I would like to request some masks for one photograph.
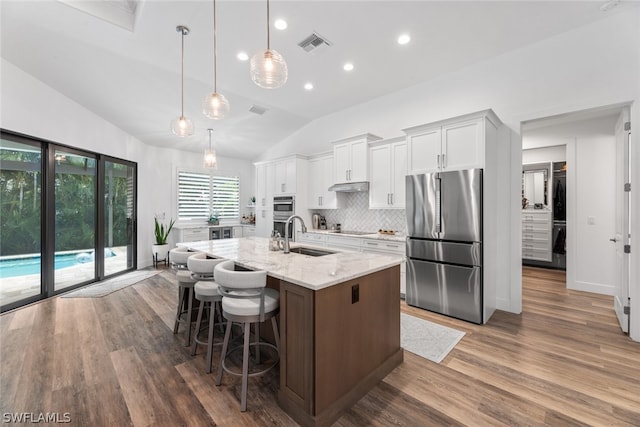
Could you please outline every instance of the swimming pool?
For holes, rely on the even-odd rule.
[[[41,264],[40,256],[11,258],[0,260],[0,278],[6,278],[27,275],[40,274]],[[55,256],[54,267],[56,270],[93,261],[93,253],[82,252],[59,254]],[[105,257],[111,257],[116,255],[111,249],[105,249]]]

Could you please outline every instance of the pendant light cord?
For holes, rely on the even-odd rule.
[[[269,0],[267,0],[267,50],[270,50],[270,13]]]
[[[185,30],[181,28],[181,42],[182,46],[181,51],[181,119],[184,119],[184,42]]]
[[[213,0],[213,34],[214,56],[213,61],[214,83],[214,93],[217,93],[217,65],[216,61],[217,57],[217,53],[216,20],[216,0]]]

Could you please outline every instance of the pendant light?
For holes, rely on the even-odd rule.
[[[267,49],[257,53],[251,58],[250,65],[250,72],[252,80],[260,87],[268,89],[274,89],[283,85],[287,81],[288,73],[287,65],[281,54],[270,48],[270,29],[269,0],[267,0]]]
[[[185,26],[177,26],[176,30],[181,33],[182,46],[181,53],[181,115],[171,122],[171,130],[176,136],[182,137],[191,136],[194,131],[194,127],[192,121],[184,116],[184,36],[189,34],[189,29]]]
[[[216,25],[216,0],[213,0],[213,87],[214,85],[213,93],[206,95],[203,101],[203,112],[206,117],[213,119],[221,119],[229,112],[230,106],[228,101],[225,96],[217,92],[217,62]]]
[[[209,145],[208,149],[205,149],[204,156],[204,166],[210,168],[217,169],[217,158],[215,150],[212,147],[212,135],[213,129],[208,129],[209,137]]]

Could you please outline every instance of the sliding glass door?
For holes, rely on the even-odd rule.
[[[73,148],[11,132],[0,130],[0,306],[4,311],[115,275],[136,269],[136,215],[137,167],[135,163]]]
[[[40,143],[18,140],[9,140],[2,137],[0,143],[0,305],[5,306],[13,305],[22,301],[29,302],[40,298],[42,293],[41,283],[42,255],[41,245],[42,223],[42,147]]]
[[[134,246],[135,202],[135,190],[136,186],[135,175],[136,170],[134,164],[116,160],[107,160],[104,164],[104,201],[104,275],[108,276],[129,269],[133,268],[135,256]]]
[[[82,283],[94,281],[97,276],[96,263],[96,225],[97,163],[95,158],[74,152],[68,149],[62,149],[54,148],[54,180],[53,184],[55,205],[54,226],[55,263],[54,278],[54,292],[74,286]]]

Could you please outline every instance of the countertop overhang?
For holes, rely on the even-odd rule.
[[[266,270],[270,276],[313,290],[318,290],[375,272],[399,265],[404,261],[404,257],[369,253],[331,250],[337,253],[316,257],[294,253],[285,254],[281,251],[269,251],[270,239],[258,237],[239,238],[179,243],[178,246],[183,246],[195,251],[204,252],[213,257],[233,260],[240,266],[254,270]],[[315,247],[311,245],[291,242],[291,248],[302,246],[307,247]]]

